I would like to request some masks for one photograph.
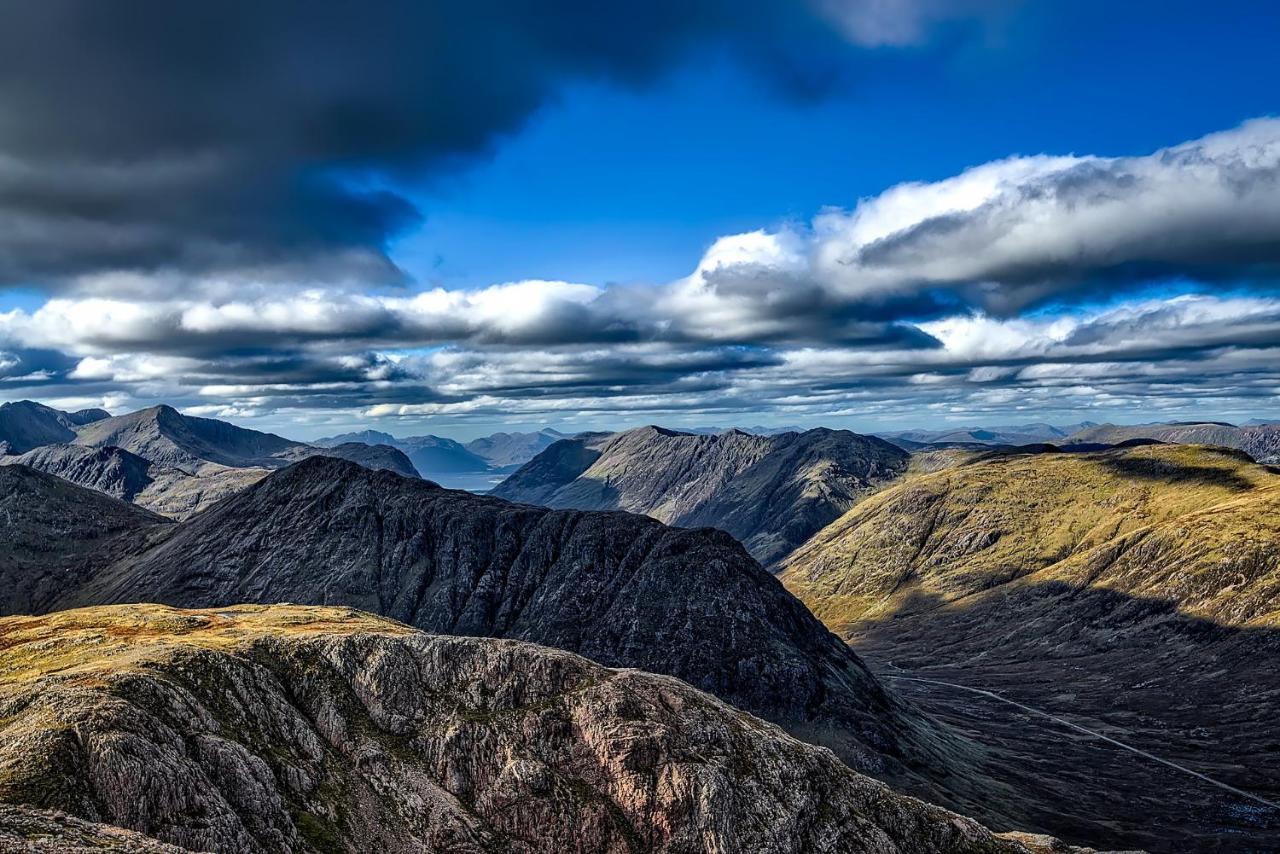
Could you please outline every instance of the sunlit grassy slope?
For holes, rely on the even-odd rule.
[[[1156,445],[1082,454],[971,454],[916,465],[907,478],[862,502],[819,533],[785,562],[782,582],[837,633],[847,633],[855,624],[957,601],[1017,579],[1090,585],[1175,602],[1180,611],[1235,625],[1280,623],[1280,475],[1237,452],[1205,446]]]

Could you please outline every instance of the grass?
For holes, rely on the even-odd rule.
[[[852,626],[892,614],[937,607],[1033,574],[1088,584],[1117,584],[1128,592],[1150,596],[1178,596],[1192,612],[1217,618],[1232,614],[1229,599],[1241,589],[1214,598],[1208,588],[1222,587],[1232,567],[1257,600],[1245,620],[1275,621],[1262,596],[1276,584],[1271,555],[1280,560],[1279,524],[1280,476],[1235,452],[1201,446],[1154,445],[1095,453],[1069,454],[950,454],[943,469],[935,459],[860,504],[819,533],[786,561],[781,577],[784,584],[834,631],[847,635]],[[1205,591],[1189,594],[1187,578],[1201,580]]]

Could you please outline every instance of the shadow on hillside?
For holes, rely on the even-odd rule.
[[[1238,492],[1255,488],[1251,481],[1228,469],[1211,466],[1185,465],[1172,460],[1147,457],[1133,457],[1126,455],[1107,455],[1100,458],[1099,462],[1119,476],[1143,480],[1153,480],[1175,483],[1185,482],[1221,486]],[[1248,458],[1241,452],[1242,457]]]
[[[1280,676],[1274,663],[1280,656],[1280,630],[1231,626],[1180,612],[1173,602],[1057,582],[1019,582],[951,604],[925,592],[904,598],[891,616],[849,627],[852,646],[882,678],[938,718],[990,747],[988,773],[1031,795],[1038,803],[1070,805],[1059,813],[1045,812],[1036,817],[1038,826],[1074,841],[1106,846],[1136,846],[1155,851],[1265,851],[1280,832],[1280,810],[995,700],[915,679],[928,679],[983,689],[1072,720],[1272,802],[1280,801]]]

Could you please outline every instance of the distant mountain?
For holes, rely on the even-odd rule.
[[[99,409],[89,409],[71,413],[65,412],[30,401],[20,401],[11,403],[0,404],[0,445],[4,446],[8,454],[21,454],[43,445],[70,442],[75,438],[78,427],[109,417],[109,413]]]
[[[0,682],[0,767],[6,769],[0,797],[21,805],[0,805],[0,849],[30,851],[199,851],[560,852],[934,852],[938,854],[1023,854],[1077,851],[1052,840],[994,834],[971,820],[888,790],[817,749],[676,680],[633,670],[611,670],[577,655],[524,643],[425,635],[394,622],[343,608],[237,606],[184,612],[153,605],[125,605],[0,621],[7,656]],[[75,679],[64,677],[70,659],[75,659]]]
[[[1140,438],[1183,444],[1210,444],[1242,450],[1259,462],[1280,464],[1280,424],[1259,424],[1240,427],[1222,422],[1181,422],[1138,425],[1095,425],[1072,434],[1068,441],[1072,443],[1099,442],[1113,443]]]
[[[71,441],[75,444],[96,447],[112,446],[125,449],[153,463],[195,474],[206,464],[234,467],[279,467],[289,463],[280,455],[308,447],[303,443],[291,441],[276,435],[242,428],[222,421],[183,415],[170,406],[162,405],[94,422],[80,429]]]
[[[1058,426],[1042,422],[984,427],[951,428],[942,430],[911,430],[876,434],[890,441],[896,443],[909,450],[918,450],[921,446],[936,445],[962,446],[971,444],[990,445],[1019,445],[1061,442],[1072,434],[1097,425],[1087,422]]]
[[[1150,443],[1089,453],[986,453],[937,470],[914,473],[855,506],[786,559],[781,579],[826,624],[892,675],[936,716],[965,728],[975,726],[972,696],[937,684],[979,685],[1000,695],[1158,750],[1168,748],[1190,767],[1225,769],[1226,780],[1268,799],[1280,791],[1280,703],[1275,691],[1274,662],[1280,654],[1280,475],[1232,449]],[[1167,768],[1099,757],[1089,761],[1088,786],[1072,786],[1074,821],[1089,823],[1106,843],[1168,851],[1266,848],[1280,830],[1280,811],[1262,810],[1256,824],[1247,799],[1207,800],[1203,782],[1167,772]],[[994,749],[1015,751],[1015,764],[1035,761],[1063,768],[1081,764],[1067,745],[1029,737],[1024,722],[986,713],[979,728]],[[1107,792],[1133,791],[1126,799],[1104,796]]]
[[[323,447],[332,447],[342,444],[360,443],[385,445],[403,451],[420,475],[433,479],[440,475],[485,473],[491,471],[493,467],[488,460],[454,440],[430,435],[399,438],[385,432],[366,430],[316,440],[313,444]]]
[[[344,443],[384,444],[399,449],[406,453],[419,472],[430,478],[435,476],[479,474],[509,470],[526,462],[565,435],[549,428],[537,432],[517,433],[501,432],[463,444],[451,439],[430,435],[398,438],[382,431],[368,430],[342,434],[317,440],[313,443],[325,448]]]
[[[280,458],[287,461],[295,461],[318,455],[348,460],[369,469],[391,471],[406,477],[417,478],[419,474],[408,456],[400,450],[387,444],[368,444],[354,441],[329,446],[322,449],[307,445],[295,450],[286,451]]]
[[[122,449],[111,446],[100,448],[63,444],[41,446],[18,456],[0,457],[0,465],[21,465],[28,466],[125,501],[131,501],[154,481],[150,471],[153,463]]]
[[[844,431],[820,429],[762,437],[734,430],[714,435],[689,434],[652,426],[610,435],[592,434],[555,443],[492,491],[497,497],[556,508],[608,510],[617,509],[648,515],[672,525],[717,527],[739,538],[756,558],[767,564],[778,560],[846,510],[871,489],[904,473],[909,455],[885,441]]]
[[[500,469],[517,467],[527,462],[553,443],[567,436],[550,428],[535,432],[513,433],[500,432],[465,443],[466,449],[487,461],[491,467]]]

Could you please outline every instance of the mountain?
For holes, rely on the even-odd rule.
[[[287,461],[294,461],[317,455],[333,457],[350,461],[369,469],[391,471],[406,477],[417,478],[419,474],[414,465],[406,454],[397,448],[386,444],[368,444],[360,442],[347,442],[325,447],[322,449],[307,445],[281,454],[280,459]]]
[[[548,511],[444,488],[317,456],[274,474],[182,524],[156,530],[146,550],[113,563],[50,607],[150,600],[183,607],[212,607],[239,602],[341,604],[379,613],[428,631],[522,639],[574,651],[606,664],[667,673],[830,745],[858,766],[902,774],[901,761],[913,761],[927,723],[897,706],[854,656],[729,537],[715,530],[676,530],[639,515]]]
[[[322,447],[332,447],[345,443],[382,444],[402,450],[407,454],[419,471],[426,476],[460,474],[478,474],[513,468],[527,462],[547,447],[566,436],[550,428],[535,432],[500,432],[462,444],[450,439],[431,435],[398,438],[381,431],[367,430],[342,434],[317,440],[313,443]]]
[[[567,436],[552,429],[545,429],[537,432],[500,432],[468,442],[465,446],[466,450],[486,460],[492,468],[514,468],[526,463],[550,445]]]
[[[109,417],[109,413],[99,409],[89,409],[71,413],[60,411],[29,400],[0,404],[0,444],[6,448],[8,454],[21,454],[43,445],[68,442],[74,439],[78,427]]]
[[[1042,422],[984,427],[951,428],[943,430],[912,430],[878,434],[887,440],[914,452],[922,446],[937,445],[1007,445],[1011,446],[1061,442],[1074,433],[1097,426],[1092,422],[1057,426]]]
[[[444,475],[488,473],[493,468],[488,460],[454,440],[430,435],[400,438],[378,431],[366,430],[317,440],[315,444],[322,447],[332,447],[349,443],[380,444],[395,448],[405,453],[417,471],[425,477],[438,480]]]
[[[150,473],[152,463],[123,449],[112,447],[97,448],[63,444],[42,446],[17,456],[0,457],[0,465],[24,465],[56,476],[80,485],[126,501],[131,501],[154,481]]]
[[[164,850],[158,841],[200,851],[561,851],[943,852],[995,854],[1078,850],[1042,838],[997,836],[969,819],[894,793],[816,749],[673,679],[630,670],[612,670],[566,652],[500,640],[433,636],[350,609],[242,606],[195,612],[135,604],[0,621],[6,661],[0,680],[0,801],[21,806],[0,808],[0,841],[14,824],[59,838],[131,842],[141,851]],[[123,827],[159,841],[140,840]]]
[[[1280,475],[1232,449],[1159,444],[1084,453],[987,453],[938,470],[915,473],[858,504],[787,559],[781,578],[787,587],[885,676],[937,717],[1017,755],[1027,767],[1046,762],[1057,768],[1088,767],[1087,775],[1061,775],[1059,796],[1073,800],[1075,817],[1114,828],[1108,842],[1161,850],[1264,850],[1280,829],[1280,809],[1264,806],[1280,800],[1280,701],[1275,689],[1274,662],[1280,654]],[[1263,799],[1235,795],[1147,759],[1082,748],[1027,725],[1026,706],[1115,737]],[[954,686],[971,686],[1025,705],[1011,716],[1000,700],[975,700],[971,692]],[[1169,828],[1167,836],[1152,832],[1153,824]]]
[[[1072,443],[1103,442],[1112,444],[1131,439],[1151,439],[1169,443],[1215,445],[1242,450],[1261,463],[1280,463],[1280,424],[1258,424],[1241,427],[1221,422],[1196,422],[1137,425],[1096,425],[1073,434],[1068,441]]]
[[[0,466],[0,579],[0,614],[33,613],[47,609],[53,599],[74,590],[90,569],[114,558],[122,541],[135,544],[164,521],[160,517],[125,502],[73,484],[58,477],[20,465]]]
[[[223,421],[186,416],[166,404],[94,422],[80,429],[72,440],[74,444],[96,447],[113,446],[129,451],[153,463],[196,474],[201,467],[211,463],[229,467],[279,467],[288,463],[279,455],[309,447],[304,444],[285,439],[277,435],[241,428]]]
[[[557,508],[616,509],[648,515],[675,526],[716,526],[740,539],[752,554],[767,565],[783,557],[875,487],[904,473],[909,455],[885,441],[844,431],[820,430],[763,436],[733,430],[713,435],[680,433],[655,426],[607,436],[592,434],[554,444],[492,491],[495,496]]]

